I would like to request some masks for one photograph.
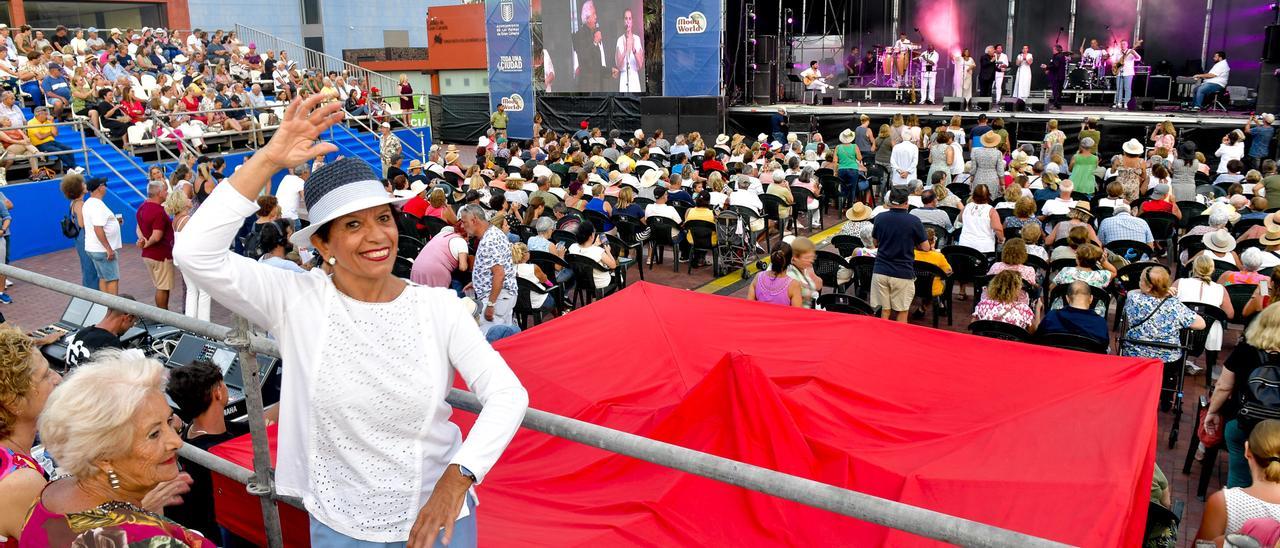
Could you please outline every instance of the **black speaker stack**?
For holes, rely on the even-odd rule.
[[[1261,61],[1256,110],[1260,112],[1277,113],[1280,109],[1280,25],[1268,25],[1266,29],[1262,62]]]
[[[726,114],[724,97],[641,97],[641,126],[646,134],[651,134],[657,129],[661,129],[668,135],[697,131],[705,135],[714,136],[723,132]]]

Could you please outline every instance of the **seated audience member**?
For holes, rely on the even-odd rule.
[[[1084,336],[1105,343],[1109,341],[1107,319],[1094,311],[1093,296],[1087,283],[1081,280],[1071,282],[1064,306],[1051,310],[1045,315],[1038,329],[1041,334],[1066,333]]]
[[[137,317],[124,311],[116,309],[109,309],[106,315],[95,325],[81,329],[74,334],[68,342],[65,362],[68,370],[84,365],[93,359],[93,354],[102,349],[123,349],[124,345],[119,338],[137,323]],[[122,294],[121,297],[131,300],[136,300],[130,295]]]
[[[1001,251],[1001,260],[992,265],[987,273],[989,275],[996,275],[1007,270],[1012,270],[1018,273],[1023,280],[1032,286],[1039,286],[1038,274],[1035,269],[1025,264],[1027,256],[1025,243],[1019,238],[1014,238],[1007,241]],[[1035,298],[1035,293],[1030,297]]]
[[[816,247],[808,237],[797,236],[790,243],[792,253],[789,266],[786,271],[789,276],[800,284],[801,290],[802,306],[806,308],[813,308],[814,301],[821,292],[823,285],[822,279],[813,271],[813,264],[816,259]]]
[[[179,432],[182,423],[172,411],[165,396],[166,369],[157,361],[143,357],[138,351],[100,356],[75,371],[50,396],[38,425],[44,446],[67,476],[49,483],[33,506],[17,543],[24,546],[50,546],[97,545],[103,538],[126,539],[131,545],[211,547],[215,544],[195,531],[139,507],[148,493],[157,487],[182,478],[176,455],[183,442]],[[179,492],[162,497],[176,503]]]
[[[289,239],[293,232],[291,223],[284,219],[277,219],[262,226],[259,232],[257,241],[259,262],[295,273],[305,273],[306,271],[302,266],[286,257],[294,252],[293,246]]]
[[[607,246],[603,245],[595,230],[594,226],[590,223],[581,223],[578,227],[576,233],[576,242],[568,248],[568,253],[572,255],[579,255],[589,258],[603,266],[605,270],[593,269],[592,273],[594,285],[597,290],[606,290],[615,285],[614,270],[618,265]]]
[[[1041,245],[1041,241],[1044,235],[1040,225],[1038,224],[1027,224],[1023,226],[1020,232],[1021,237],[1025,243],[1026,249],[1028,256],[1034,256],[1046,261],[1049,261],[1049,252]]]
[[[550,238],[555,229],[555,220],[549,217],[543,216],[537,218],[532,225],[537,233],[528,240],[528,247],[530,251],[549,252],[559,257],[563,257],[565,249],[561,245],[551,242]]]
[[[514,243],[512,247],[512,255],[517,277],[545,287],[553,286],[554,282],[549,279],[539,266],[528,262],[530,257],[528,245],[522,243]],[[530,306],[534,309],[543,309],[547,311],[553,311],[556,307],[555,297],[549,294],[529,291]]]
[[[1051,200],[1047,200],[1041,210],[1041,214],[1046,216],[1057,215],[1067,215],[1075,205],[1076,201],[1072,196],[1074,189],[1073,182],[1069,179],[1060,182],[1058,186],[1059,196]]]
[[[1005,228],[1021,228],[1033,225],[1037,227],[1043,227],[1042,223],[1035,215],[1035,202],[1031,197],[1022,196],[1017,198],[1013,208],[1013,214],[1005,218],[1003,221]]]
[[[1022,289],[1023,278],[1014,270],[1005,270],[995,276],[985,290],[977,306],[973,317],[978,320],[999,321],[1020,327],[1030,332],[1035,330],[1039,314],[1039,300],[1035,305],[1037,310],[1033,310],[1026,295]]]
[[[1178,349],[1152,346],[1130,341],[1148,341],[1175,344],[1181,344],[1180,333],[1182,329],[1204,329],[1207,325],[1202,318],[1171,295],[1171,280],[1168,270],[1161,266],[1155,266],[1145,269],[1141,274],[1139,288],[1129,292],[1122,312],[1128,323],[1128,330],[1123,336],[1120,355],[1155,358],[1167,363],[1176,361],[1182,356]]]
[[[748,287],[747,299],[755,301],[794,307],[803,307],[802,291],[800,283],[787,274],[791,266],[792,248],[787,243],[781,243],[771,254],[769,268],[758,272],[752,282]]]
[[[1216,266],[1212,258],[1206,255],[1201,255],[1191,262],[1190,277],[1177,280],[1174,285],[1179,300],[1184,303],[1210,305],[1220,308],[1228,318],[1234,317],[1235,312],[1229,296],[1224,286],[1211,280]],[[1209,326],[1204,349],[1215,353],[1222,349],[1222,331],[1225,326],[1215,322]]]
[[[645,206],[645,218],[660,217],[666,218],[678,225],[683,222],[678,211],[672,206],[668,204],[668,194],[665,189],[658,187],[653,189],[654,197],[654,203]]]
[[[192,364],[170,370],[166,392],[177,407],[177,415],[187,426],[182,433],[185,442],[206,451],[216,445],[248,433],[248,422],[230,422],[225,420],[224,411],[228,403],[229,393],[219,367],[207,361],[197,361]],[[179,456],[180,464],[192,477],[191,491],[183,497],[183,503],[166,509],[165,516],[189,528],[210,534],[226,545],[229,532],[221,529],[215,520],[212,479],[209,470]]]
[[[1140,207],[1142,213],[1160,212],[1173,214],[1176,218],[1181,219],[1183,215],[1177,205],[1170,188],[1168,184],[1156,184],[1151,192],[1149,200],[1143,201]]]
[[[463,284],[459,275],[470,271],[471,263],[467,241],[457,225],[445,227],[425,245],[414,260],[410,278],[415,283],[431,287],[454,288],[462,297]]]
[[[1053,278],[1052,285],[1067,284],[1077,281],[1082,281],[1091,286],[1099,288],[1105,288],[1116,273],[1115,267],[1110,264],[1101,248],[1090,243],[1086,243],[1078,246],[1075,253],[1076,265],[1061,269]]]
[[[1244,487],[1229,487],[1210,496],[1206,502],[1196,539],[1221,543],[1227,534],[1242,533],[1247,519],[1261,517],[1269,517],[1273,519],[1280,517],[1280,445],[1280,420],[1269,419],[1260,421],[1248,434],[1242,452],[1252,483]]]
[[[945,211],[938,209],[937,196],[933,190],[923,190],[920,196],[922,206],[911,210],[910,213],[921,219],[923,223],[935,225],[941,228],[948,233],[954,229],[951,218]]]
[[[1148,223],[1143,219],[1132,215],[1127,203],[1126,206],[1116,208],[1111,216],[1100,221],[1097,236],[1103,245],[1122,240],[1130,240],[1145,243],[1154,248],[1155,244],[1154,237]]]
[[[11,325],[0,326],[0,538],[16,539],[21,532],[27,510],[40,494],[47,481],[47,472],[30,456],[36,439],[37,422],[49,395],[61,381],[62,377],[51,368],[39,348],[38,343]]]
[[[1260,253],[1250,253],[1246,252],[1240,258],[1240,269],[1236,271],[1231,271],[1225,272],[1219,277],[1218,282],[1225,286],[1244,284],[1256,285],[1265,282],[1268,277],[1258,272],[1262,266],[1261,260],[1262,256]]]
[[[924,262],[939,267],[948,277],[953,273],[952,268],[945,256],[937,248],[937,236],[934,228],[926,228],[927,245],[914,250],[915,261]],[[921,306],[914,311],[917,318],[923,317],[928,307],[932,305],[932,297],[937,297],[943,295],[945,288],[944,280],[935,277],[932,282],[930,296],[918,295]]]
[[[1098,242],[1098,237],[1091,223],[1092,215],[1091,207],[1088,202],[1080,201],[1068,211],[1066,220],[1053,224],[1051,228],[1047,228],[1050,233],[1047,241],[1055,242],[1064,237],[1072,229],[1076,227],[1083,227],[1089,232],[1091,240]]]

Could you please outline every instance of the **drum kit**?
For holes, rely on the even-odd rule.
[[[873,84],[881,86],[892,87],[913,86],[923,68],[919,61],[921,46],[914,44],[904,44],[899,46],[877,45],[870,47],[877,60],[877,74]]]
[[[1105,55],[1094,59],[1084,58],[1070,70],[1068,74],[1067,89],[1080,91],[1089,90],[1107,90],[1111,88],[1104,76],[1107,72],[1109,64]]]

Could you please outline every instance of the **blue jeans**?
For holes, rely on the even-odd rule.
[[[82,286],[92,289],[99,289],[99,280],[96,268],[92,259],[84,247],[87,228],[82,228],[75,240],[76,251],[79,259],[82,276]]]
[[[72,148],[55,140],[44,143],[35,147],[42,152],[49,153],[54,153],[69,150]],[[73,154],[69,153],[67,154],[61,154],[53,157],[59,160],[62,164],[64,170],[76,167],[77,165]]]
[[[1132,90],[1133,76],[1117,76],[1117,98],[1116,105],[1126,108],[1132,97]]]
[[[363,541],[346,536],[332,529],[312,517],[310,523],[310,538],[312,548],[404,548],[408,542],[394,542],[386,543]],[[456,521],[449,547],[474,548],[478,544],[475,504],[469,493],[465,500],[471,513],[466,517]],[[433,545],[436,548],[444,547],[438,535]]]
[[[1234,419],[1227,422],[1224,429],[1224,440],[1228,453],[1228,477],[1226,487],[1249,487],[1252,483],[1251,473],[1244,452],[1244,445],[1247,440],[1248,436]]]
[[[1195,88],[1194,95],[1194,101],[1193,106],[1200,109],[1209,95],[1222,92],[1225,88],[1219,84],[1206,82],[1201,84]]]
[[[865,192],[869,187],[869,182],[861,178],[857,169],[850,168],[838,169],[837,175],[842,180],[841,192],[847,203],[852,203],[855,199],[855,187],[858,193]]]

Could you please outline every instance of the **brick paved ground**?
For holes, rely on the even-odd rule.
[[[1205,393],[1204,375],[1187,378],[1180,439],[1174,449],[1168,449],[1165,443],[1172,421],[1172,414],[1160,413],[1160,442],[1157,459],[1174,489],[1174,501],[1185,504],[1182,537],[1184,546],[1192,546],[1190,539],[1198,527],[1203,505],[1194,495],[1199,466],[1195,467],[1189,476],[1180,472],[1189,441],[1194,438],[1194,411],[1196,398]],[[1,309],[9,320],[25,328],[39,327],[57,319],[66,305],[67,297],[20,282],[8,291],[16,302]],[[668,253],[666,263],[645,271],[645,281],[687,289],[703,287],[714,279],[709,266],[700,267],[687,275],[688,264],[681,264],[679,273],[672,273],[671,258]],[[79,265],[74,251],[69,250],[18,261],[15,266],[66,280],[79,282]],[[136,248],[127,248],[123,253],[121,290],[145,302],[153,301],[153,292],[146,269]],[[960,331],[965,330],[970,322],[970,302],[957,302],[954,325],[949,328],[943,320],[942,328]],[[1219,489],[1225,477],[1225,451],[1210,483],[1210,493]],[[223,325],[230,325],[230,313],[215,302],[212,320]],[[182,312],[183,292],[180,282],[170,299],[170,310]],[[741,298],[747,293],[744,283],[727,286],[721,293]],[[1239,337],[1240,328],[1234,325],[1223,339],[1230,345]],[[831,226],[843,220],[838,215],[830,214],[825,217],[826,225]],[[912,320],[919,325],[928,325],[928,320]],[[634,270],[629,275],[629,280],[639,279]]]

